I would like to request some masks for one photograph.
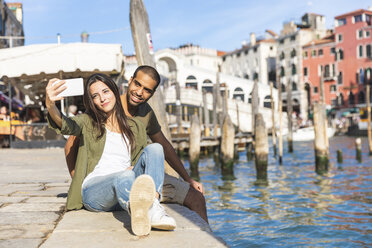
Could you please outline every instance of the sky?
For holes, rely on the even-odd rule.
[[[299,22],[303,13],[310,12],[325,15],[327,28],[334,28],[334,17],[358,9],[367,9],[372,3],[366,0],[254,0],[143,0],[149,16],[150,28],[154,49],[174,48],[187,43],[191,43],[202,47],[216,49],[228,52],[240,48],[243,41],[249,41],[249,36],[252,31],[258,36],[264,36],[266,28],[280,34],[283,23],[292,20]],[[61,34],[61,43],[80,42],[80,34],[84,31],[89,33],[89,43],[115,43],[122,44],[123,53],[128,55],[134,53],[134,47],[130,29],[129,14],[129,0],[4,0],[8,2],[23,2],[25,44],[52,43],[57,43],[57,33]]]

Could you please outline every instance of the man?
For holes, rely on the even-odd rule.
[[[153,95],[160,82],[160,76],[156,70],[152,67],[146,65],[138,67],[129,81],[127,92],[121,96],[122,104],[126,115],[137,119],[141,121],[145,124],[147,133],[152,142],[161,144],[163,147],[165,158],[169,164],[184,180],[175,178],[166,174],[165,176],[162,195],[162,201],[167,202],[178,203],[186,206],[197,213],[208,223],[205,199],[203,195],[203,185],[195,181],[189,176],[171,144],[165,137],[158,122],[154,112],[147,102]],[[65,148],[66,160],[70,174],[73,178],[76,157],[79,142],[76,137],[70,137],[67,142]]]

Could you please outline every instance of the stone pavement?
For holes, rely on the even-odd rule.
[[[149,236],[143,237],[136,237],[131,233],[130,218],[124,211],[109,213],[92,213],[84,210],[65,212],[65,203],[70,180],[64,159],[63,148],[51,148],[49,149],[28,149],[24,150],[10,149],[0,149],[0,248],[16,247],[29,248],[39,247],[48,248],[71,247],[185,247],[226,247],[225,242],[213,234],[208,224],[203,221],[195,212],[176,204],[169,204],[165,205],[168,213],[176,219],[177,227],[175,231],[169,232],[152,230]]]

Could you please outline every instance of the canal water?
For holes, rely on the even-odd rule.
[[[328,174],[324,176],[318,176],[315,171],[313,142],[294,142],[294,154],[287,154],[287,144],[284,143],[283,165],[279,165],[277,160],[273,156],[273,152],[270,148],[268,172],[269,186],[255,186],[256,177],[254,162],[248,161],[244,152],[239,153],[239,159],[234,166],[234,180],[223,180],[220,169],[215,164],[212,157],[201,158],[199,166],[200,181],[204,184],[210,225],[215,234],[223,238],[229,247],[372,247],[372,157],[368,157],[368,144],[366,138],[362,138],[362,163],[358,163],[355,158],[354,137],[337,136],[330,139],[330,159],[331,167]],[[336,158],[338,149],[343,150],[343,164],[338,164]],[[185,161],[185,167],[189,162]]]

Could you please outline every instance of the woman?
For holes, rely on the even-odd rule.
[[[80,140],[79,149],[74,176],[69,190],[67,202],[67,209],[79,209],[83,207],[91,211],[111,211],[123,209],[131,213],[132,232],[137,235],[147,235],[152,227],[165,230],[173,230],[176,226],[174,219],[168,216],[159,202],[164,176],[164,154],[160,144],[152,144],[145,147],[147,143],[147,138],[144,126],[139,122],[125,116],[120,99],[119,91],[115,83],[110,78],[103,74],[93,74],[84,85],[84,103],[87,113],[69,118],[61,114],[54,103],[62,98],[57,95],[65,90],[64,81],[55,82],[59,79],[51,79],[46,88],[46,104],[48,111],[48,121],[51,127],[62,134],[78,136]]]

